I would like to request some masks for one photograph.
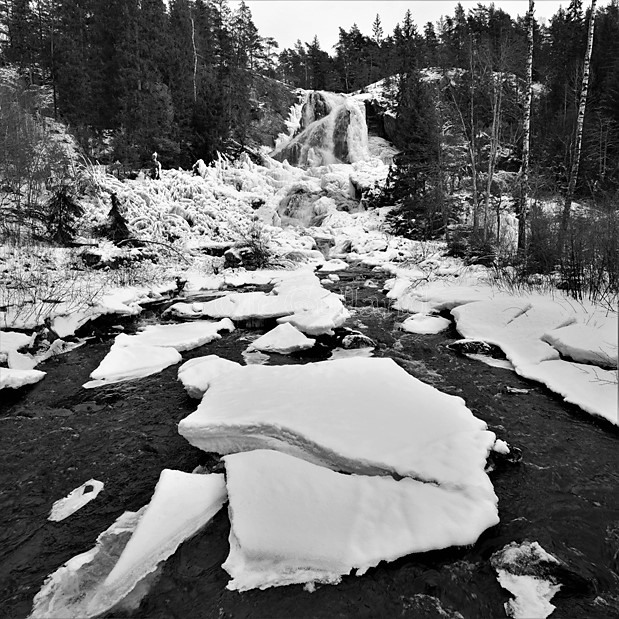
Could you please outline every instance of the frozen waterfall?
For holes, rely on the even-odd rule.
[[[364,104],[350,96],[322,91],[306,91],[301,108],[294,106],[291,115],[288,138],[280,138],[272,157],[280,161],[286,160],[293,165],[303,167],[315,167],[337,163],[354,163],[368,158],[368,135]]]

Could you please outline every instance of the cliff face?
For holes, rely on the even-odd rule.
[[[254,75],[251,93],[251,120],[248,137],[248,145],[254,147],[265,145],[271,148],[275,147],[275,140],[279,134],[287,131],[286,120],[289,114],[290,107],[295,103],[297,96],[294,90],[282,82],[265,76]]]

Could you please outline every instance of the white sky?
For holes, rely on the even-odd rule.
[[[392,33],[396,24],[401,22],[407,9],[410,9],[419,30],[422,31],[425,23],[429,21],[436,22],[442,15],[453,15],[457,0],[251,0],[246,0],[260,35],[264,37],[271,36],[278,42],[280,51],[293,46],[298,38],[304,43],[312,41],[314,34],[318,36],[322,49],[330,53],[338,38],[338,28],[342,27],[348,30],[355,22],[363,34],[370,35],[376,14],[380,14],[385,36]],[[566,9],[570,0],[535,0],[535,15],[538,20],[548,20],[562,4]],[[524,15],[528,8],[528,0],[497,0],[493,3],[514,18],[518,15]],[[466,1],[461,2],[466,11],[477,6],[478,1]],[[239,2],[231,2],[231,7],[237,7]],[[481,2],[487,5],[491,2]]]

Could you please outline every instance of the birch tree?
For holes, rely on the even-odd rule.
[[[530,157],[530,134],[532,103],[532,86],[534,35],[534,0],[529,0],[529,10],[527,16],[527,49],[526,82],[523,128],[522,162],[520,172],[520,194],[517,208],[518,226],[518,249],[521,253],[526,251],[526,232],[528,208],[528,192]]]
[[[576,126],[575,144],[574,145],[572,163],[561,220],[558,251],[562,253],[569,224],[571,205],[573,200],[579,169],[582,146],[582,138],[589,82],[590,66],[592,53],[594,34],[596,4],[597,0],[592,0],[591,7],[590,21],[588,31],[587,44],[584,61],[582,82]]]

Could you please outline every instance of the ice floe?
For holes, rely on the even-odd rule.
[[[114,344],[106,356],[99,365],[90,375],[93,380],[89,381],[82,386],[86,389],[140,378],[157,373],[170,366],[179,363],[182,359],[181,355],[175,348],[169,347],[134,345],[130,346],[121,346]]]
[[[80,509],[98,496],[104,486],[103,482],[93,479],[92,478],[71,492],[64,498],[59,500],[54,503],[47,520],[58,522],[65,519]]]
[[[307,337],[292,325],[284,322],[255,340],[250,345],[248,350],[257,350],[262,352],[271,353],[288,354],[295,352],[311,348],[315,345],[315,340]]]
[[[178,379],[183,385],[189,396],[193,398],[200,399],[205,393],[214,377],[222,373],[230,371],[242,366],[237,363],[215,355],[208,355],[189,360],[180,366],[178,372]]]
[[[95,547],[72,558],[48,577],[34,600],[30,619],[46,619],[60,616],[64,619],[91,619],[114,609],[126,611],[135,610],[148,590],[150,580],[158,565],[176,551],[179,545],[209,522],[221,508],[226,499],[224,476],[219,474],[197,475],[167,469],[162,472],[150,503],[137,512],[125,512],[105,531],[98,536]]]
[[[395,474],[458,487],[477,486],[492,494],[492,486],[484,470],[485,461],[495,439],[484,422],[474,417],[461,398],[443,393],[410,375],[389,358],[357,358],[332,360],[300,366],[245,366],[234,372],[215,376],[196,411],[180,422],[179,431],[190,443],[204,450],[223,454],[258,448],[276,449],[334,469],[365,474]]]
[[[289,322],[299,330],[308,335],[318,335],[324,333],[331,333],[333,328],[341,326],[350,315],[344,306],[340,297],[324,289],[318,279],[310,269],[306,269],[289,273],[280,272],[268,273],[268,282],[274,284],[272,292],[268,293],[258,291],[233,293],[199,304],[193,304],[190,309],[185,305],[174,304],[169,311],[181,315],[201,316],[215,318],[227,317],[235,321],[278,319],[279,322]]]
[[[383,476],[345,475],[272,450],[257,450],[225,457],[231,526],[229,555],[223,567],[232,577],[227,588],[239,591],[298,583],[337,583],[354,568],[359,576],[382,560],[391,561],[411,553],[474,543],[484,530],[498,523],[498,516],[492,494],[472,494],[406,478],[399,481]]]
[[[97,614],[87,613],[87,606],[95,593],[97,586],[101,584],[113,567],[124,547],[130,538],[146,508],[145,507],[137,512],[125,512],[107,529],[99,535],[93,548],[72,558],[47,577],[39,592],[34,597],[32,610],[29,619],[47,619],[58,617],[65,619],[89,619]]]
[[[46,373],[42,371],[32,369],[28,370],[14,369],[0,367],[0,389],[8,388],[12,388],[16,389],[28,385],[36,383],[43,379],[45,377]]]
[[[154,571],[159,563],[172,555],[183,541],[192,536],[214,517],[223,505],[227,498],[224,476],[220,474],[198,475],[167,469],[163,469],[152,498],[130,539],[117,562],[88,605],[88,611],[109,609],[126,596],[145,576]]]
[[[165,347],[171,347],[180,352],[196,348],[217,339],[221,338],[220,331],[233,331],[235,327],[231,320],[223,319],[217,322],[205,321],[197,321],[188,323],[159,325],[148,325],[136,335],[119,334],[115,340],[115,346],[124,347],[144,346]]]
[[[6,331],[0,331],[0,361],[4,361],[10,351],[18,351],[23,348],[30,346],[35,336],[25,334],[20,332]]]

